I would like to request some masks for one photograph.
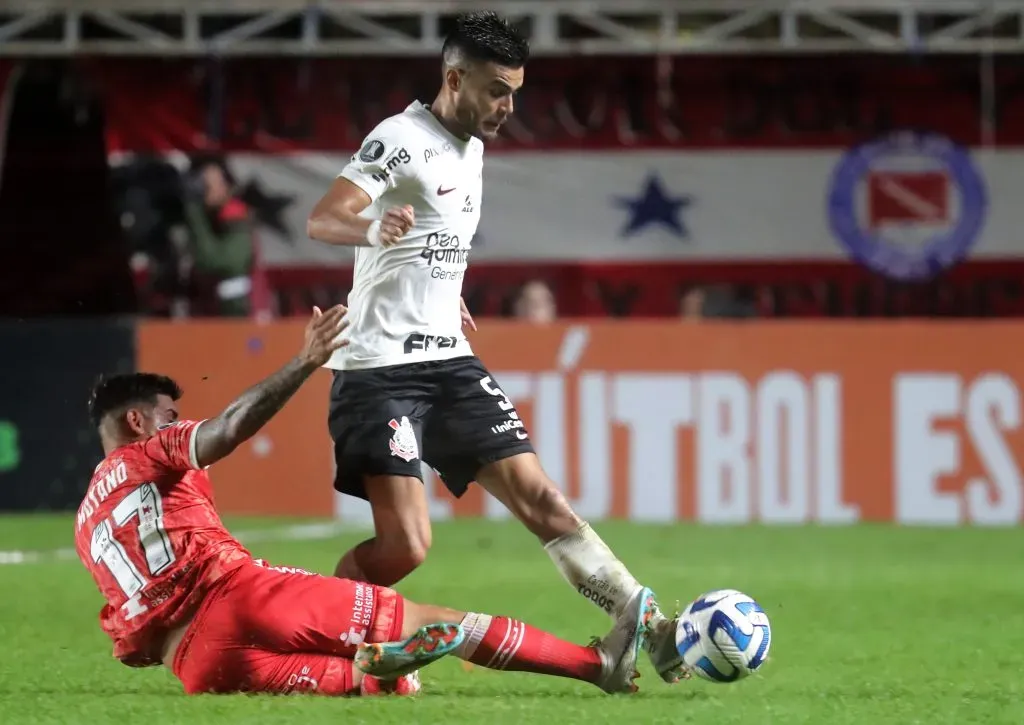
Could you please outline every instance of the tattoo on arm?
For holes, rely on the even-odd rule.
[[[282,368],[264,380],[245,391],[218,416],[204,422],[196,431],[196,458],[200,466],[205,467],[227,456],[239,445],[260,430],[287,402],[319,366],[296,357]]]

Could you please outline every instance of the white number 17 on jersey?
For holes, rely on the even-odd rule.
[[[94,530],[91,539],[90,553],[94,563],[103,562],[128,600],[123,607],[126,619],[130,619],[147,610],[139,602],[137,597],[149,580],[132,562],[123,545],[115,536],[115,529],[125,526],[137,518],[137,531],[147,564],[148,575],[153,578],[165,571],[174,561],[174,555],[169,538],[163,527],[162,499],[155,483],[147,482],[138,487],[126,496],[114,509],[111,517],[100,522]]]

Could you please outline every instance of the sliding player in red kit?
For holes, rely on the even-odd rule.
[[[243,393],[218,416],[201,421],[178,420],[179,386],[166,376],[142,373],[105,378],[94,387],[89,407],[106,455],[97,467],[77,515],[75,549],[107,601],[100,614],[101,626],[114,642],[114,656],[133,668],[165,664],[178,677],[187,693],[263,692],[268,693],[314,692],[327,695],[414,693],[419,689],[415,671],[448,653],[485,667],[566,677],[590,682],[611,693],[634,691],[635,665],[655,608],[650,591],[616,621],[611,633],[588,648],[572,644],[514,619],[415,604],[390,589],[286,567],[274,567],[254,558],[224,527],[214,506],[212,487],[206,469],[256,433],[341,345],[345,308],[340,305],[324,313],[314,309],[301,353],[273,375]]]

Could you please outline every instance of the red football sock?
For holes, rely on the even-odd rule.
[[[462,623],[467,637],[455,654],[461,658],[490,669],[527,672],[594,682],[601,674],[601,658],[596,649],[569,643],[551,634],[514,619],[481,614],[469,613]]]

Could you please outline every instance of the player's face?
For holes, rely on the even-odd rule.
[[[459,122],[471,134],[486,141],[496,138],[502,126],[514,111],[514,94],[522,87],[524,80],[524,68],[515,69],[500,66],[490,63],[473,65],[464,76],[462,86],[458,95],[457,110]]]

